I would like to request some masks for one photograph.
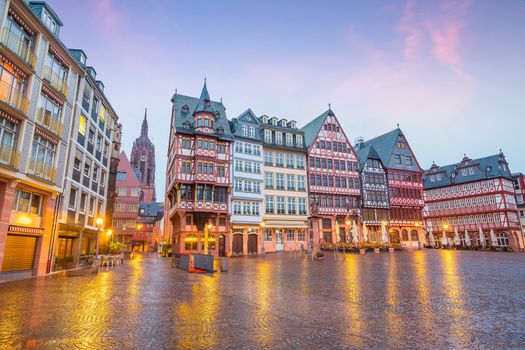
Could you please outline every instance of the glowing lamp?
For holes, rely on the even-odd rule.
[[[449,225],[448,224],[444,224],[443,227],[446,231],[449,227]]]
[[[208,229],[210,229],[214,226],[210,223],[208,223],[207,226]]]
[[[350,226],[351,225],[351,221],[349,220],[347,220],[346,223],[347,226]]]
[[[260,227],[263,228],[266,226],[265,222],[264,221],[260,223]]]
[[[17,224],[28,226],[32,225],[33,221],[33,219],[30,215],[23,213],[24,214],[19,214],[17,218],[16,219]]]
[[[98,226],[102,226],[104,222],[104,219],[102,217],[98,217],[96,220],[96,225]]]

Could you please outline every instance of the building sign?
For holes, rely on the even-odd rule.
[[[37,236],[41,236],[45,233],[43,228],[23,227],[24,226],[9,225],[8,230],[9,233],[19,234]]]

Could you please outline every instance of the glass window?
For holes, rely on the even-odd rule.
[[[71,188],[70,191],[69,201],[68,206],[69,209],[73,209],[73,211],[76,207],[76,201],[77,191],[75,188]]]
[[[25,191],[20,190],[16,189],[12,209],[16,211],[29,213],[36,215],[40,215],[41,211],[41,207],[42,197],[37,194]]]

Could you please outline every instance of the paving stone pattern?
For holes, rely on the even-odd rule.
[[[426,250],[375,254],[339,256],[337,260],[330,253],[321,261],[310,261],[284,253],[229,259],[229,272],[212,274],[190,274],[170,267],[169,260],[151,255],[147,258],[141,256],[118,267],[105,269],[94,275],[85,270],[65,275],[0,283],[0,349],[36,348],[41,349],[309,349],[453,349],[525,349],[525,254],[441,251]]]

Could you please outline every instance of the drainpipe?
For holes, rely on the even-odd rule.
[[[58,216],[59,209],[61,202],[62,198],[62,194],[61,194],[57,196],[55,203],[53,221],[51,235],[51,240],[48,255],[48,260],[46,270],[46,274],[49,274],[51,271],[51,265],[53,261],[53,255],[55,242],[56,232],[57,234]]]

